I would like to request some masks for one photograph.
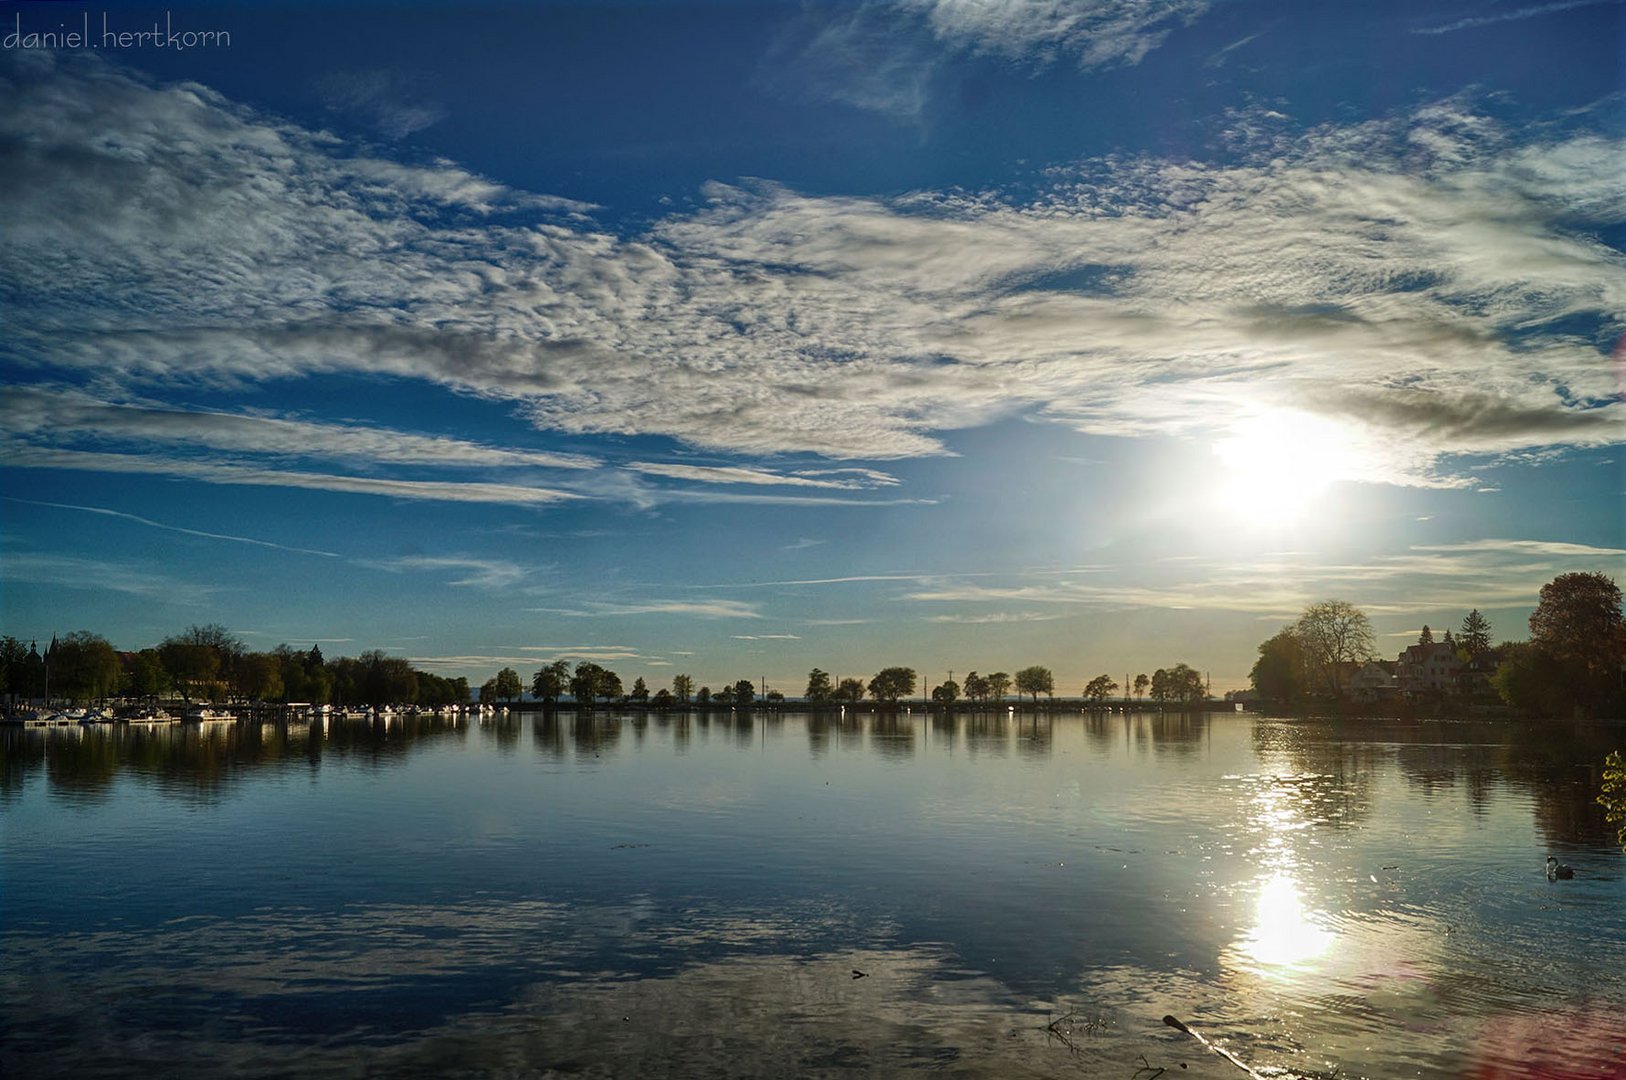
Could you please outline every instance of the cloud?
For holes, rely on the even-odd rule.
[[[318,422],[285,417],[184,409],[151,402],[125,403],[105,401],[78,390],[58,387],[20,386],[10,388],[0,407],[0,419],[9,438],[62,446],[83,442],[120,442],[143,447],[202,447],[239,455],[261,455],[284,459],[320,458],[367,466],[409,464],[454,467],[523,467],[586,470],[598,467],[598,460],[584,455],[498,447],[445,436],[432,436],[367,425]]]
[[[386,479],[243,467],[186,460],[82,451],[11,447],[7,451],[5,464],[9,467],[91,470],[100,472],[168,476],[214,484],[271,487],[383,496],[397,499],[538,506],[582,498],[579,494],[546,488],[496,483]]]
[[[130,521],[153,528],[202,538],[222,540],[302,554],[333,558],[341,557],[337,553],[280,544],[268,541],[233,535],[199,530],[166,524],[131,514],[106,508],[32,500],[0,495],[5,501],[36,506],[70,510]]]
[[[743,602],[723,600],[711,601],[697,601],[658,600],[631,604],[603,602],[595,602],[578,609],[538,608],[532,610],[541,611],[573,617],[603,617],[654,614],[670,614],[706,618],[761,618],[754,605]]]
[[[400,139],[440,122],[448,115],[443,105],[423,101],[415,81],[399,73],[380,69],[333,73],[318,81],[317,90],[328,108],[352,115],[392,139]]]
[[[861,490],[900,483],[895,476],[875,470],[863,469],[807,470],[785,474],[761,468],[706,466],[671,463],[631,462],[623,467],[636,472],[668,478],[690,480],[706,483],[811,487],[844,490]]]
[[[510,561],[462,555],[447,556],[402,556],[389,559],[368,561],[363,564],[388,571],[454,572],[457,576],[448,582],[452,586],[470,587],[494,591],[503,591],[517,586],[531,576],[528,569]]]
[[[157,602],[199,607],[213,599],[221,589],[189,580],[185,581],[158,574],[138,565],[82,557],[21,551],[8,551],[0,561],[0,580],[46,586],[56,589],[103,591],[126,594]]]
[[[635,236],[594,229],[580,204],[514,191],[448,163],[401,165],[235,105],[199,85],[154,85],[100,64],[24,56],[10,65],[0,139],[9,236],[0,250],[0,284],[11,296],[7,344],[17,373],[90,384],[103,404],[186,386],[228,387],[335,373],[421,381],[508,406],[541,429],[572,434],[657,435],[739,458],[791,454],[878,461],[944,453],[943,433],[1025,413],[1097,434],[1221,437],[1238,424],[1287,408],[1335,420],[1367,451],[1354,480],[1435,486],[1461,484],[1459,457],[1612,444],[1626,435],[1626,404],[1607,352],[1626,327],[1626,258],[1599,237],[1626,221],[1622,139],[1584,133],[1510,131],[1452,101],[1386,120],[1289,134],[1270,126],[1228,165],[1110,158],[1052,169],[1052,189],[1019,203],[994,193],[922,192],[889,198],[803,195],[771,184],[709,185],[704,208],[663,218]],[[968,49],[1047,48],[1084,59],[1085,26],[1143,28],[1142,44],[1198,13],[1198,6],[1100,5],[935,3],[907,8]],[[33,445],[20,463],[182,474],[221,483],[273,483],[424,497],[547,502],[571,496],[553,488],[354,478],[129,459]],[[376,430],[283,417],[175,416],[145,405],[95,414],[135,440],[171,423],[260,454],[293,437],[358,461],[390,441]],[[883,476],[637,462],[718,486],[887,486]],[[623,486],[615,497],[654,502],[822,502],[788,494]],[[397,452],[477,460],[529,452],[422,438]],[[1101,44],[1122,63],[1140,46]]]
[[[1618,5],[1622,0],[1562,0],[1556,2],[1497,12],[1487,15],[1465,17],[1454,22],[1437,26],[1416,28],[1413,32],[1418,34],[1437,35],[1509,21],[1519,21],[1579,8],[1604,4]]]
[[[732,635],[733,639],[738,640],[754,641],[777,640],[802,640],[801,635],[789,634],[765,634],[763,635]]]
[[[858,4],[809,9],[766,55],[756,80],[778,93],[834,101],[903,120],[918,119],[927,108],[937,74],[945,60],[957,54],[986,54],[1037,67],[1066,59],[1085,69],[1137,64],[1175,29],[1196,20],[1208,7],[1208,0],[872,0]]]
[[[1337,594],[1372,612],[1415,612],[1419,609],[1466,610],[1533,607],[1541,587],[1558,573],[1581,569],[1619,574],[1626,565],[1626,551],[1560,542],[1489,539],[1448,545],[1417,545],[1400,552],[1351,563],[1330,562],[1304,553],[1284,553],[1237,564],[1207,559],[1190,561],[1179,573],[1148,582],[1143,572],[1126,566],[1104,583],[1097,578],[1008,575],[1002,584],[947,580],[903,594],[903,599],[922,603],[963,605],[1018,604],[1079,610],[1179,609],[1243,612],[1288,620],[1310,603]],[[969,621],[965,611],[944,615],[945,621]]]

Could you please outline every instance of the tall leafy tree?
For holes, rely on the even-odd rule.
[[[634,684],[629,696],[630,700],[642,704],[647,702],[649,698],[649,691],[645,679],[640,676],[635,678]]]
[[[836,700],[856,704],[862,700],[866,692],[864,681],[857,678],[849,677],[841,680],[835,692]]]
[[[1012,684],[1011,675],[1002,671],[997,671],[987,676],[987,682],[991,698],[996,702],[1002,702],[1006,694],[1011,690]]]
[[[495,677],[495,692],[497,697],[504,702],[510,702],[520,698],[523,692],[523,685],[519,674],[512,667],[503,667]]]
[[[1433,643],[1434,639],[1430,627],[1425,623],[1421,630],[1418,640],[1418,645],[1428,645]]]
[[[1135,696],[1138,700],[1146,694],[1150,684],[1150,677],[1144,673],[1136,674],[1133,684]]]
[[[829,700],[833,694],[833,688],[830,674],[816,667],[809,672],[807,687],[804,694],[805,699],[810,703],[823,703]]]
[[[1622,592],[1613,580],[1602,572],[1561,574],[1541,589],[1538,603],[1530,618],[1531,646],[1550,659],[1563,685],[1558,696],[1569,709],[1597,714],[1619,710],[1622,700],[1622,681],[1626,676],[1626,628],[1622,615]]]
[[[1054,692],[1054,676],[1049,668],[1037,664],[1017,671],[1015,678],[1015,686],[1019,694],[1030,694],[1036,706],[1037,697],[1041,692],[1051,697]]]
[[[749,679],[740,679],[733,685],[733,702],[740,708],[749,708],[753,705],[756,695],[755,687]]]
[[[1091,680],[1084,689],[1083,695],[1085,699],[1097,705],[1102,703],[1118,688],[1118,684],[1108,675],[1100,675]]]
[[[1299,704],[1305,691],[1305,663],[1303,650],[1293,627],[1289,625],[1258,646],[1259,656],[1250,673],[1250,681],[1262,700],[1277,706],[1292,708]]]
[[[889,705],[895,705],[900,699],[913,694],[915,690],[917,677],[914,669],[906,667],[888,667],[877,673],[869,682],[868,693],[878,702]]]
[[[570,668],[568,662],[562,659],[558,659],[538,670],[533,676],[531,690],[533,697],[548,703],[555,702],[566,693],[570,685]]]
[[[974,702],[982,702],[988,698],[990,691],[987,678],[973,670],[966,676],[963,686],[963,691],[966,698]]]
[[[941,704],[952,704],[959,698],[961,688],[954,680],[950,679],[931,690],[931,698],[933,702]]]
[[[687,704],[694,691],[694,680],[687,674],[677,674],[672,681],[672,692],[680,703]]]

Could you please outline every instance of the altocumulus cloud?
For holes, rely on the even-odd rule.
[[[1211,433],[1258,412],[1285,407],[1337,419],[1379,448],[1356,479],[1409,484],[1453,483],[1451,456],[1615,443],[1626,429],[1618,379],[1608,359],[1626,309],[1626,261],[1597,234],[1626,220],[1622,140],[1584,132],[1521,139],[1453,102],[1383,121],[1267,138],[1228,165],[1157,161],[1084,162],[1053,170],[1054,188],[1035,199],[925,192],[892,199],[808,196],[768,184],[709,186],[706,206],[627,237],[592,227],[584,205],[515,191],[445,162],[409,166],[359,154],[338,140],[244,109],[197,85],[157,86],[105,66],[26,57],[12,63],[0,133],[10,225],[0,256],[0,282],[17,297],[6,346],[20,368],[149,395],[199,379],[245,382],[343,372],[422,380],[506,402],[538,427],[568,433],[661,434],[736,456],[811,453],[834,459],[892,459],[945,452],[940,434],[1022,410],[1091,432],[1125,435]],[[864,477],[743,470],[689,478],[734,484],[870,486]],[[974,5],[935,4],[927,14],[948,35],[970,33]],[[281,437],[241,420],[184,421],[238,442]],[[204,473],[218,483],[268,483],[269,469]]]

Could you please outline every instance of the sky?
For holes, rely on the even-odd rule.
[[[681,672],[714,687],[745,677],[796,696],[814,666],[844,677],[910,665],[928,681],[1045,664],[1061,693],[1184,661],[1209,675],[1215,693],[1245,686],[1258,644],[1316,600],[1347,599],[1370,614],[1383,656],[1480,609],[1498,640],[1521,640],[1541,585],[1564,571],[1626,572],[1626,337],[1626,6],[1617,0],[1483,3],[1259,3],[1242,0],[867,0],[843,3],[0,3],[0,631],[30,641],[85,628],[135,650],[196,624],[222,623],[255,649],[318,643],[329,656],[377,648],[479,683],[503,668],[589,658],[657,688]]]

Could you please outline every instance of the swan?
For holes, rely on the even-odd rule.
[[[1555,856],[1548,856],[1546,863],[1546,872],[1549,879],[1557,878],[1562,879],[1573,879],[1574,871],[1572,867],[1559,863]]]

